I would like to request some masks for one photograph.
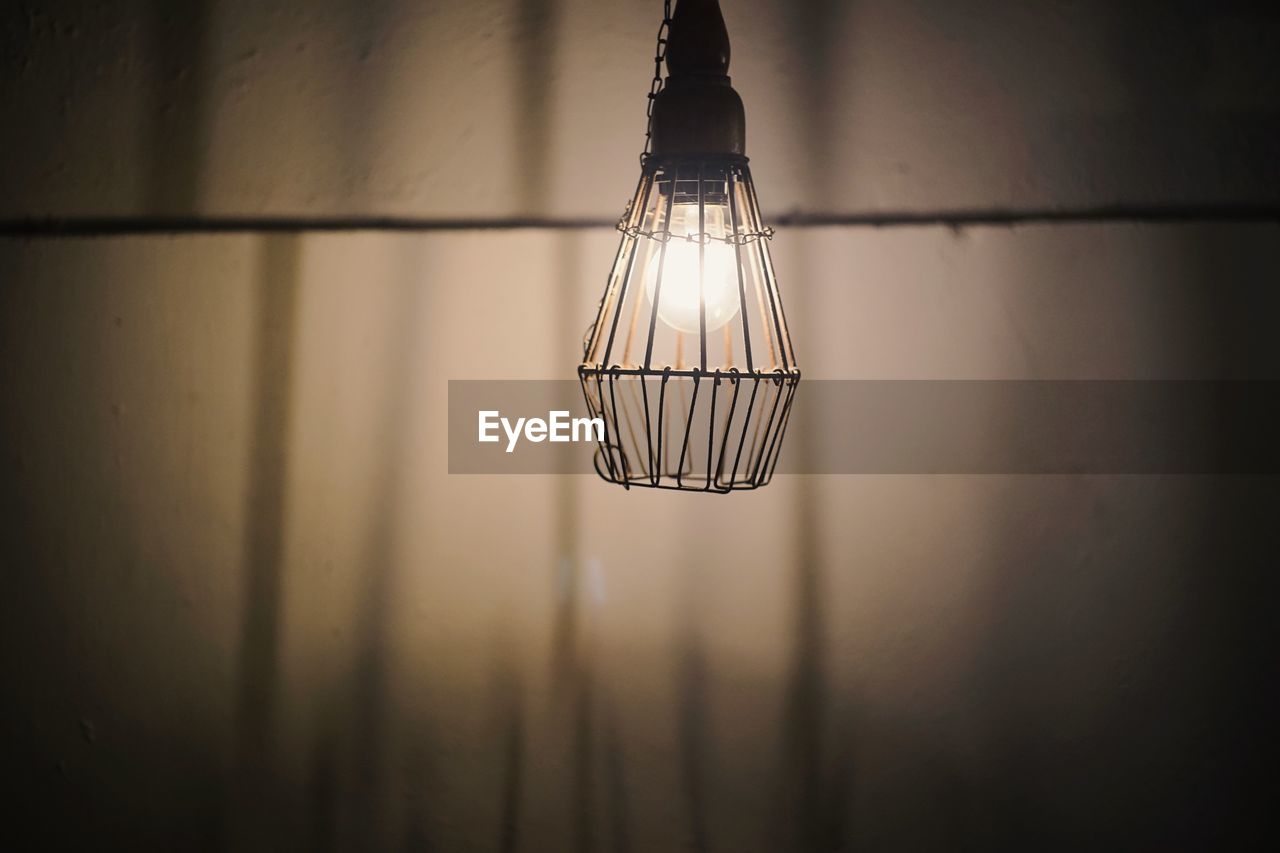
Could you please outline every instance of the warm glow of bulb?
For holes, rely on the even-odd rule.
[[[667,325],[681,332],[700,334],[700,305],[705,304],[705,326],[707,333],[720,328],[739,314],[740,300],[735,247],[719,239],[708,239],[704,247],[683,237],[700,233],[698,204],[673,205],[670,230],[673,236],[666,245],[666,254],[662,264],[661,288],[657,315]],[[704,212],[705,232],[717,237],[725,236],[723,208],[707,205]],[[645,276],[645,290],[651,306],[657,290],[660,253],[654,251]]]

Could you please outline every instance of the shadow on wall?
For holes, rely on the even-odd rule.
[[[66,246],[56,253],[27,246],[0,253],[0,387],[6,400],[23,401],[0,416],[0,449],[6,474],[0,478],[0,552],[6,584],[4,615],[0,622],[6,764],[13,773],[0,847],[18,850],[37,842],[46,849],[77,849],[113,843],[141,848],[159,839],[193,838],[201,850],[217,846],[224,732],[221,651],[193,613],[193,592],[202,574],[219,568],[203,549],[214,537],[198,530],[185,542],[167,526],[193,534],[187,521],[215,510],[207,496],[183,485],[172,455],[147,447],[149,414],[133,408],[138,383],[163,382],[163,369],[122,377],[132,354],[175,343],[172,331],[148,328],[122,306],[140,305],[137,285],[122,281],[116,294],[101,285],[102,257],[91,250]],[[176,548],[191,549],[180,571],[172,572],[171,555]],[[170,445],[190,449],[192,442],[178,436]]]
[[[153,87],[149,118],[147,183],[142,200],[142,213],[152,215],[190,216],[199,212],[201,181],[209,138],[209,45],[213,8],[211,0],[192,0],[174,3],[163,0],[149,0],[147,29]]]
[[[857,700],[847,686],[843,705],[828,679],[826,577],[833,564],[822,548],[818,492],[821,481],[806,476],[798,487],[793,524],[796,540],[792,583],[792,647],[781,736],[784,769],[778,783],[785,816],[777,841],[780,849],[807,853],[842,848],[851,834],[852,786],[856,765],[852,720],[857,716],[847,702]],[[831,99],[835,96],[838,19],[857,11],[832,0],[814,0],[788,8],[789,42],[798,54],[793,63],[804,72],[796,76],[795,108],[806,157],[803,178],[808,199],[815,209],[836,209],[828,178],[843,153],[832,150]],[[801,345],[797,357],[803,365],[804,317],[816,316],[813,295],[802,286],[782,286],[793,317],[801,318],[795,334]],[[811,425],[801,421],[789,431],[787,452],[802,460],[811,454],[815,437]],[[788,280],[796,284],[818,280],[805,251],[798,252]],[[792,233],[791,240],[804,241],[805,235]]]
[[[238,651],[234,770],[229,802],[232,846],[240,846],[274,824],[281,805],[269,787],[276,761],[276,712],[281,649],[284,555],[286,524],[289,438],[293,421],[291,402],[294,372],[293,355],[296,344],[301,238],[297,236],[263,237],[257,290],[252,419],[247,469],[250,474],[245,506],[242,618]]]
[[[983,781],[984,808],[1005,816],[978,837],[991,845],[1107,842],[1118,846],[1213,849],[1226,827],[1259,826],[1263,817],[1251,779],[1266,771],[1256,745],[1279,708],[1258,686],[1274,668],[1273,567],[1280,544],[1272,518],[1280,493],[1274,476],[1209,476],[1012,478],[996,508],[986,625],[975,675],[985,697],[991,771]],[[1265,285],[1274,255],[1261,250],[1263,227],[1204,223],[1175,249],[1181,262],[1162,269],[1169,298],[1156,322],[1192,329],[1199,338],[1198,379],[1274,379],[1280,375],[1280,350],[1270,329],[1280,310],[1280,294]],[[1017,430],[1017,424],[996,424],[994,432]],[[1034,301],[1034,286],[1027,286],[1022,299]]]
[[[1186,172],[1188,163],[1196,163],[1220,185],[1236,189],[1265,187],[1267,174],[1258,172],[1280,133],[1280,111],[1262,109],[1222,93],[1223,46],[1230,43],[1226,37],[1260,8],[1255,4],[1233,0],[1211,4],[1146,2],[1107,5],[1107,55],[1116,85],[1126,98],[1127,110],[1117,115],[1090,116],[1093,127],[1064,129],[1079,134],[1083,150],[1095,150],[1088,137],[1103,134],[1124,144],[1124,171],[1140,187],[1157,199],[1172,177]],[[1207,165],[1204,153],[1208,150],[1216,154]],[[1265,23],[1264,17],[1254,20],[1255,25]]]
[[[411,404],[416,398],[421,330],[416,327],[429,292],[420,278],[424,259],[418,248],[397,245],[394,275],[395,306],[379,346],[390,371],[367,445],[375,449],[367,476],[369,501],[361,507],[363,536],[352,569],[358,580],[350,669],[331,672],[316,706],[305,821],[316,849],[384,848],[397,843],[400,831],[389,824],[389,802],[405,796],[386,787],[391,777],[410,785],[426,785],[430,740],[420,718],[407,736],[408,759],[389,754],[389,741],[402,715],[393,707],[389,616],[397,582],[396,549],[400,535],[395,508],[404,495],[403,461],[414,437]],[[273,837],[286,844],[292,822],[280,818],[298,798],[296,792],[278,789],[288,781],[273,747],[287,723],[276,713],[282,609],[281,579],[284,569],[291,395],[295,392],[291,350],[296,346],[301,237],[265,238],[260,305],[252,485],[247,506],[249,525],[237,727],[237,779],[233,782],[232,849],[253,846]],[[336,140],[342,162],[354,169],[372,157],[364,128],[382,119],[385,63],[363,63],[357,76],[346,81],[345,135]],[[347,30],[364,55],[376,56],[394,24],[391,5],[344,2],[338,11],[348,19]],[[408,837],[427,843],[420,808],[410,803]],[[426,794],[410,789],[410,800]]]

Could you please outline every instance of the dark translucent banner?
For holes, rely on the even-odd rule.
[[[1280,382],[1228,381],[801,380],[777,454],[777,474],[1280,474]],[[455,474],[592,474],[600,433],[628,431],[590,423],[581,385],[577,380],[449,381],[449,472]],[[662,418],[683,419],[690,409],[680,407],[697,390],[703,403],[688,429],[694,436],[739,434],[724,402],[714,413],[706,405],[710,379],[696,390],[689,379],[669,388]],[[658,396],[637,381],[621,389],[620,422],[655,425],[658,412],[644,407]],[[605,434],[605,441],[635,464],[658,458],[642,430],[628,435]],[[728,384],[716,390],[727,401]],[[668,444],[665,454],[679,453]]]

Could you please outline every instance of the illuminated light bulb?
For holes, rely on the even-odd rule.
[[[717,237],[725,233],[723,205],[704,205],[705,228],[699,229],[699,205],[695,203],[673,205],[671,217],[671,239],[666,243],[665,258],[655,253],[645,274],[645,290],[650,306],[658,295],[658,316],[665,324],[680,332],[701,334],[701,305],[705,303],[705,330],[710,332],[721,328],[738,314],[740,307],[738,272],[734,246]],[[696,240],[699,233],[711,234],[703,246]],[[659,268],[661,268],[661,288],[659,293]]]

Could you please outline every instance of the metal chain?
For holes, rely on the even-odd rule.
[[[664,10],[663,19],[657,34],[654,59],[654,73],[648,95],[647,114],[647,120],[644,149],[640,157],[642,166],[649,157],[652,138],[654,105],[657,97],[663,86],[662,65],[666,57],[668,38],[672,12],[672,0],[664,0]]]
[[[656,99],[663,86],[662,66],[665,61],[672,13],[672,0],[663,0],[663,19],[658,30],[654,55],[654,74],[647,97],[645,144],[639,159],[643,168],[651,152],[654,107]],[[591,343],[600,316],[597,311],[597,319],[588,326],[583,341],[585,359],[589,354]],[[627,203],[626,211],[618,225],[618,230],[626,232],[625,223],[628,219],[634,203],[634,198]],[[607,296],[607,290],[599,303],[602,307]]]

